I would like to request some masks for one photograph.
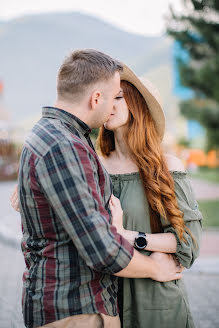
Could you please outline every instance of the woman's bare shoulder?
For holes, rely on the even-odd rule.
[[[165,154],[165,157],[166,161],[169,171],[181,171],[185,172],[185,167],[181,160],[177,157],[171,154]]]

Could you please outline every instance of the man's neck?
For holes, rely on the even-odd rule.
[[[91,125],[89,123],[88,110],[83,104],[78,104],[65,102],[63,101],[58,100],[54,103],[54,107],[58,108],[67,112],[74,115],[89,126]]]

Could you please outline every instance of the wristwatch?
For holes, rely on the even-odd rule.
[[[142,232],[139,232],[137,237],[135,239],[134,243],[134,247],[139,250],[143,250],[146,247],[148,243],[146,238],[146,234]]]

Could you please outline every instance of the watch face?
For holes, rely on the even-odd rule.
[[[146,245],[147,244],[146,241],[145,237],[139,236],[137,239],[137,246],[140,248],[144,248]]]

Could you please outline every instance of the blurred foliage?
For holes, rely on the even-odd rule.
[[[201,167],[199,167],[197,171],[197,172],[192,173],[191,171],[190,174],[193,177],[198,178],[202,180],[205,180],[210,182],[219,183],[219,167],[215,168]]]
[[[219,204],[218,200],[204,200],[198,202],[200,211],[202,212],[203,218],[203,223],[202,221],[203,227],[219,227],[219,221],[217,213],[219,213]]]
[[[92,139],[96,140],[94,139],[96,139],[98,135],[99,129],[98,128],[96,129],[92,129],[91,135],[90,135]]]
[[[167,31],[179,44],[181,48],[188,56],[179,56],[177,60],[181,84],[186,87],[188,87],[194,91],[194,98],[181,103],[181,113],[189,119],[194,119],[200,122],[207,130],[207,150],[212,148],[217,149],[219,146],[219,55],[219,0],[183,0],[184,14],[177,14],[170,6],[170,13],[168,19]]]
[[[215,149],[219,148],[219,102],[217,106],[216,103],[208,100],[209,99],[199,99],[195,98],[197,99],[193,99],[186,101],[182,102],[180,106],[182,114],[189,119],[199,121],[202,126],[206,127],[207,137],[207,141],[206,150]],[[219,94],[219,89],[218,92]]]
[[[18,145],[10,141],[6,140],[0,140],[0,181],[2,181],[13,180],[17,178],[18,169],[19,165],[19,160],[21,152],[21,145]]]
[[[187,138],[183,137],[181,137],[177,142],[178,145],[181,146],[186,147],[184,148],[189,148],[191,143],[190,142]]]

